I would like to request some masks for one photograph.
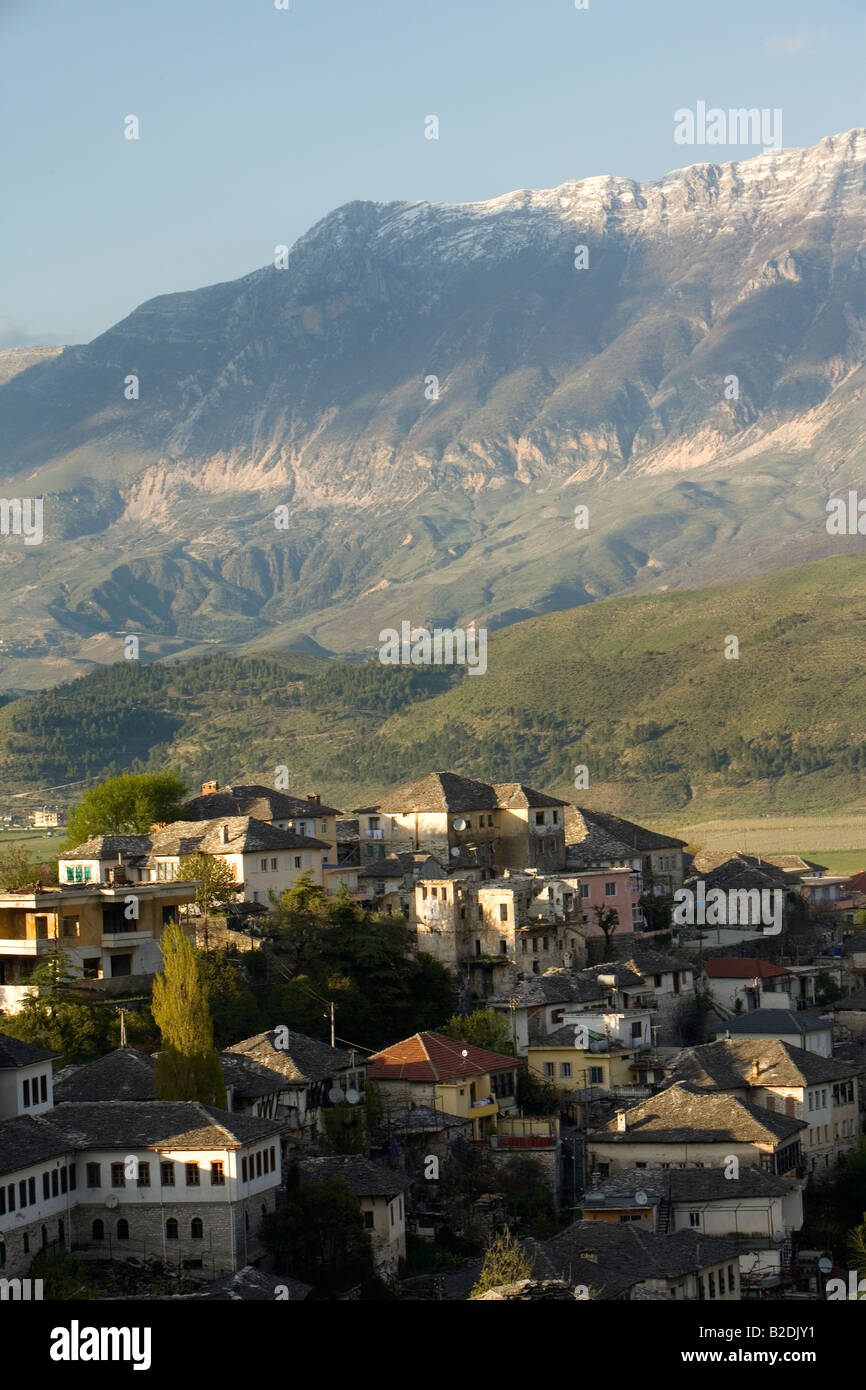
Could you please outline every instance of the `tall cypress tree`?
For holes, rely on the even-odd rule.
[[[157,1099],[197,1101],[226,1108],[226,1092],[219,1060],[213,1041],[213,1026],[193,947],[176,923],[170,923],[165,930],[162,943],[164,970],[154,978],[152,1012],[162,1037],[162,1045],[156,1059],[155,1092]]]

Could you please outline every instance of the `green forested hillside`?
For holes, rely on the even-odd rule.
[[[0,708],[0,784],[5,792],[122,772],[175,766],[193,785],[207,775],[227,780],[272,780],[274,767],[286,764],[293,788],[320,791],[331,804],[352,806],[390,786],[445,767],[488,779],[528,781],[560,794],[638,814],[712,814],[834,810],[866,798],[866,713],[863,634],[866,630],[866,557],[828,559],[729,587],[603,601],[515,625],[490,636],[487,674],[352,664],[293,652],[250,657],[212,656],[145,666],[127,662]],[[574,767],[587,766],[590,787],[574,792]],[[739,640],[739,659],[724,658],[731,636]]]

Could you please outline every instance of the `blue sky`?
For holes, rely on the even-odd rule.
[[[466,201],[608,172],[648,180],[689,162],[746,157],[758,149],[685,149],[673,143],[673,111],[698,103],[783,109],[783,145],[810,145],[825,135],[865,124],[866,2],[856,0],[590,0],[589,10],[577,11],[572,0],[290,0],[288,12],[259,0],[0,0],[0,48],[4,70],[0,101],[0,285],[0,345],[88,341],[149,297],[238,277],[271,260],[276,243],[291,243],[329,210],[352,199]],[[141,121],[139,141],[125,140],[122,122],[132,113]],[[424,139],[425,116],[439,117],[440,139]]]

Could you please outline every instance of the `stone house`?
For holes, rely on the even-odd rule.
[[[371,1242],[375,1270],[386,1282],[395,1279],[406,1256],[406,1217],[405,1194],[410,1182],[403,1174],[383,1164],[376,1164],[361,1156],[314,1157],[303,1159],[297,1164],[301,1182],[310,1183],[339,1179],[346,1185],[358,1201]]]
[[[516,1089],[518,1066],[517,1059],[428,1031],[413,1036],[371,1055],[368,1065],[368,1077],[389,1107],[397,1102],[428,1107],[450,1115],[472,1120],[472,1139],[485,1139],[496,1129],[496,1116],[517,1112]]]
[[[0,1033],[0,1121],[20,1115],[39,1115],[52,1108],[54,1104],[52,1061],[60,1055],[48,1049],[4,1035]]]

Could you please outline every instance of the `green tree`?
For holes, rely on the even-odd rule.
[[[263,1218],[260,1229],[261,1240],[275,1258],[279,1270],[310,1283],[321,1293],[328,1295],[338,1294],[373,1277],[372,1248],[357,1200],[341,1180],[335,1179],[319,1183],[301,1184],[290,1188],[285,1200]]]
[[[0,853],[0,890],[14,892],[46,883],[50,877],[43,866],[32,862],[24,844],[12,844]]]
[[[503,1231],[496,1235],[486,1247],[483,1264],[479,1277],[470,1294],[470,1298],[474,1299],[494,1288],[531,1278],[533,1264],[506,1226]]]
[[[156,1059],[155,1078],[155,1094],[158,1099],[198,1101],[225,1108],[226,1094],[219,1059],[213,1041],[213,1024],[208,1008],[206,989],[201,978],[194,948],[177,924],[170,923],[163,934],[163,972],[155,976],[153,987],[152,1013],[162,1037],[162,1045]]]
[[[445,1035],[468,1044],[506,1055],[513,1055],[513,1047],[508,1020],[500,1013],[490,1008],[477,1010],[467,1015],[453,1015],[439,1031]]]
[[[200,911],[206,914],[211,912],[215,906],[223,906],[237,896],[239,886],[231,866],[218,856],[197,852],[180,859],[177,874],[178,879],[188,881],[198,881],[195,896],[195,902]]]
[[[3,1019],[2,1030],[12,1036],[56,1051],[61,1054],[63,1064],[85,1062],[100,1056],[111,1049],[113,1015],[110,1009],[101,1005],[93,1005],[77,1000],[71,992],[76,973],[61,950],[55,950],[42,957],[32,971],[28,981],[36,991],[26,997],[19,1013]]]
[[[168,822],[182,818],[182,802],[187,794],[187,787],[173,771],[119,776],[112,778],[85,792],[80,802],[70,813],[67,828],[66,846],[72,849],[93,836],[105,834],[146,833],[154,822]]]
[[[221,1048],[262,1031],[268,1024],[260,1004],[245,980],[243,966],[238,958],[222,950],[196,951],[199,974],[205,993],[213,1025],[215,1044]]]
[[[553,1084],[531,1070],[522,1069],[518,1072],[517,1095],[519,1107],[523,1114],[530,1116],[546,1116],[558,1114],[561,1104],[560,1093]]]

